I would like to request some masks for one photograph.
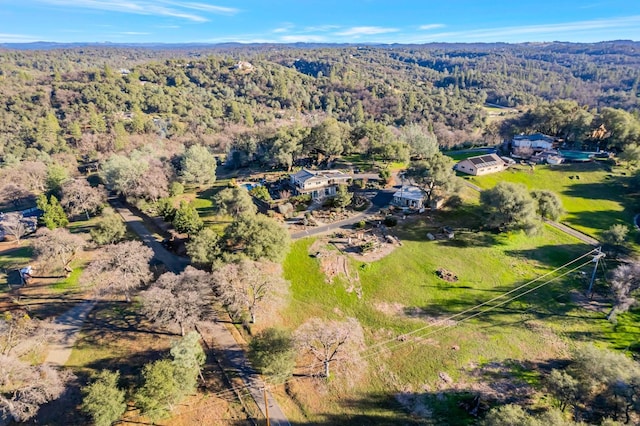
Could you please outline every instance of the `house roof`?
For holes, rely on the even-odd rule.
[[[495,166],[496,165],[502,165],[506,162],[500,158],[497,154],[489,154],[487,155],[477,156],[468,158],[459,162],[458,164],[465,162],[470,162],[478,169]]]
[[[407,186],[409,185],[403,187],[394,193],[394,197],[413,200],[420,201],[424,198],[424,193],[422,189],[418,187],[414,186]]]
[[[517,135],[513,137],[514,142],[515,141],[520,140],[541,141],[553,142],[554,138],[551,136],[546,135],[540,132],[528,135]]]
[[[319,180],[324,179],[349,179],[350,176],[339,171],[335,170],[324,170],[312,171],[307,169],[303,169],[292,175],[293,178],[300,182],[305,182],[311,179],[315,178]]]
[[[292,177],[300,181],[305,181],[310,178],[316,175],[307,169],[303,169],[293,174]]]

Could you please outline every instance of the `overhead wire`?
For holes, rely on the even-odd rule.
[[[498,303],[480,311],[472,313],[478,309],[484,307],[509,295],[517,292],[567,267],[592,254],[597,249],[594,249],[542,275],[498,296],[440,320],[390,339],[371,345],[355,354],[364,355],[362,359],[367,359],[387,351],[392,351],[407,344],[413,343],[409,338],[398,343],[398,338],[416,335],[420,338],[430,336],[456,326],[507,304],[523,296],[541,288],[589,264],[592,260],[587,261],[561,274]],[[292,377],[276,383],[267,384],[258,378],[249,379],[250,383],[207,394],[210,397],[222,398],[228,396],[237,396],[237,392],[248,390],[252,386],[252,382],[258,382],[262,388],[269,390],[295,380],[299,381],[300,377]],[[222,402],[217,401],[213,403],[180,413],[180,415],[210,407]],[[322,367],[323,362],[316,362],[308,368],[310,369]],[[456,319],[467,314],[471,314],[463,318]],[[391,346],[385,346],[391,343],[396,343]],[[427,330],[425,334],[420,333]]]

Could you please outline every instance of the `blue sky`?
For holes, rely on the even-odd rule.
[[[537,1],[423,0],[196,0],[189,1],[169,0],[0,0],[0,42],[52,41],[57,42],[156,42],[173,43],[196,42],[206,43],[229,42],[333,42],[366,43],[487,42],[561,41],[588,42],[618,39],[640,40],[640,0],[541,0]]]

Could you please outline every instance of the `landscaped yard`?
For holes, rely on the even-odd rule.
[[[638,212],[633,210],[634,202],[626,193],[622,181],[625,177],[620,174],[625,169],[609,171],[609,166],[601,162],[582,164],[565,164],[556,166],[544,165],[536,166],[534,171],[528,166],[518,165],[500,173],[476,177],[469,177],[470,181],[483,188],[490,188],[501,181],[505,181],[524,184],[530,189],[546,189],[557,193],[561,198],[567,214],[560,220],[564,223],[598,239],[602,231],[617,223],[623,224],[633,229],[632,221],[634,216]]]
[[[603,346],[617,347],[630,344],[637,329],[630,320],[638,312],[623,315],[618,327],[606,322],[604,313],[581,308],[574,296],[588,286],[585,276],[575,271],[520,299],[463,323],[437,322],[504,293],[590,251],[590,247],[546,225],[542,235],[531,237],[521,233],[502,235],[468,232],[457,233],[454,240],[426,241],[426,232],[434,232],[434,222],[444,222],[459,228],[464,222],[462,216],[443,213],[440,217],[408,221],[395,232],[404,244],[388,256],[370,264],[351,261],[352,271],[358,273],[362,290],[362,299],[340,282],[327,284],[317,259],[309,256],[310,239],[295,242],[284,265],[286,278],[292,283],[292,301],[283,315],[283,326],[293,329],[311,316],[339,319],[355,316],[364,327],[368,345],[381,345],[376,349],[366,349],[362,354],[369,364],[368,374],[356,389],[348,391],[333,390],[321,401],[308,395],[314,389],[310,382],[294,379],[290,386],[302,408],[291,416],[293,421],[325,421],[334,424],[360,417],[363,422],[384,421],[406,425],[413,420],[405,415],[428,402],[431,420],[436,425],[445,415],[449,424],[469,424],[470,418],[457,404],[466,397],[465,390],[480,392],[493,384],[488,366],[500,365],[509,379],[515,378],[537,386],[540,373],[522,366],[566,358],[574,342],[593,339]],[[457,282],[446,282],[435,275],[438,268],[445,268],[459,277]],[[451,378],[452,383],[443,383],[441,372]],[[578,270],[588,274],[592,266],[588,264]],[[586,264],[592,258],[588,256],[574,266]],[[400,394],[412,396],[407,403]]]

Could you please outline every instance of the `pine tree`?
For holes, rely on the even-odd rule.
[[[84,395],[82,406],[82,410],[91,416],[96,426],[109,426],[120,418],[126,409],[125,395],[125,391],[118,387],[119,373],[104,370],[97,374],[95,381],[82,390]]]
[[[64,211],[57,198],[52,195],[47,199],[46,195],[42,194],[37,198],[37,207],[44,212],[43,213],[40,219],[41,221],[47,228],[52,229],[65,227],[68,225],[69,221]]]

